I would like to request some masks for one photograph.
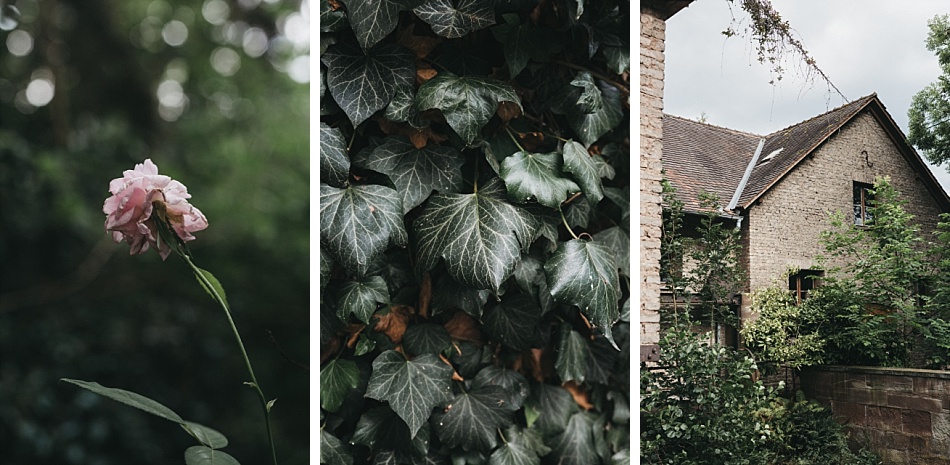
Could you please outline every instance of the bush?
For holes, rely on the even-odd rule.
[[[753,359],[727,348],[709,344],[683,327],[677,327],[668,331],[661,343],[659,366],[653,369],[641,369],[641,463],[655,465],[727,465],[750,464],[803,465],[816,463],[837,464],[878,464],[872,453],[862,451],[856,455],[848,449],[845,435],[828,410],[799,396],[795,401],[784,400],[757,378],[757,366]]]

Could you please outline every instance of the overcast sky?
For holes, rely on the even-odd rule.
[[[828,93],[823,82],[806,83],[799,70],[800,64],[790,59],[784,67],[788,70],[778,85],[770,85],[769,67],[757,62],[754,48],[748,39],[739,37],[726,38],[721,32],[729,26],[733,12],[737,19],[747,20],[748,16],[736,5],[731,14],[728,0],[698,0],[668,20],[666,36],[666,72],[664,98],[664,112],[696,120],[704,114],[708,123],[733,129],[764,135],[807,119],[846,103],[839,95]],[[907,134],[907,110],[914,95],[941,74],[936,58],[924,45],[928,32],[927,21],[936,15],[950,13],[950,3],[946,0],[916,0],[904,2],[889,0],[772,0],[773,6],[791,26],[819,66],[850,102],[875,92],[903,132]],[[945,167],[931,169],[946,189],[950,192],[950,175]]]

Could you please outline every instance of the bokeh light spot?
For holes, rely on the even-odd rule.
[[[22,30],[15,30],[9,34],[6,41],[7,48],[12,55],[20,57],[25,56],[31,52],[33,48],[33,38],[31,34]]]
[[[213,51],[210,58],[213,69],[221,75],[226,77],[234,75],[240,69],[240,56],[232,49],[225,47],[219,47]]]
[[[188,28],[183,22],[176,20],[172,20],[165,24],[162,30],[162,37],[166,44],[175,47],[181,46],[187,40],[188,34]]]

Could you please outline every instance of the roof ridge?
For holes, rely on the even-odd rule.
[[[842,110],[845,108],[853,105],[858,106],[864,106],[862,105],[855,105],[860,102],[864,102],[868,101],[872,98],[876,98],[877,94],[875,91],[873,93],[845,103],[835,108],[802,121],[790,125],[763,136],[769,138],[784,131],[786,131],[798,126],[803,125],[817,119]]]
[[[669,117],[674,118],[692,123],[701,125],[709,127],[714,129],[727,131],[733,133],[745,136],[749,136],[757,138],[762,138],[767,137],[762,135],[753,133],[720,126],[698,121],[684,117],[674,115],[666,113],[662,113],[664,117]]]

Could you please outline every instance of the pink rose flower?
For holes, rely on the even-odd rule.
[[[148,158],[141,164],[136,164],[135,170],[125,170],[122,178],[113,179],[110,183],[110,191],[113,195],[105,200],[102,211],[106,214],[105,228],[117,243],[124,239],[130,246],[130,255],[141,254],[148,250],[149,246],[155,247],[164,261],[172,250],[164,241],[159,245],[157,238],[159,233],[153,215],[156,209],[158,218],[164,217],[165,221],[183,242],[196,239],[191,233],[205,229],[208,225],[205,216],[187,201],[191,196],[184,185],[164,175],[159,175],[157,166]]]

